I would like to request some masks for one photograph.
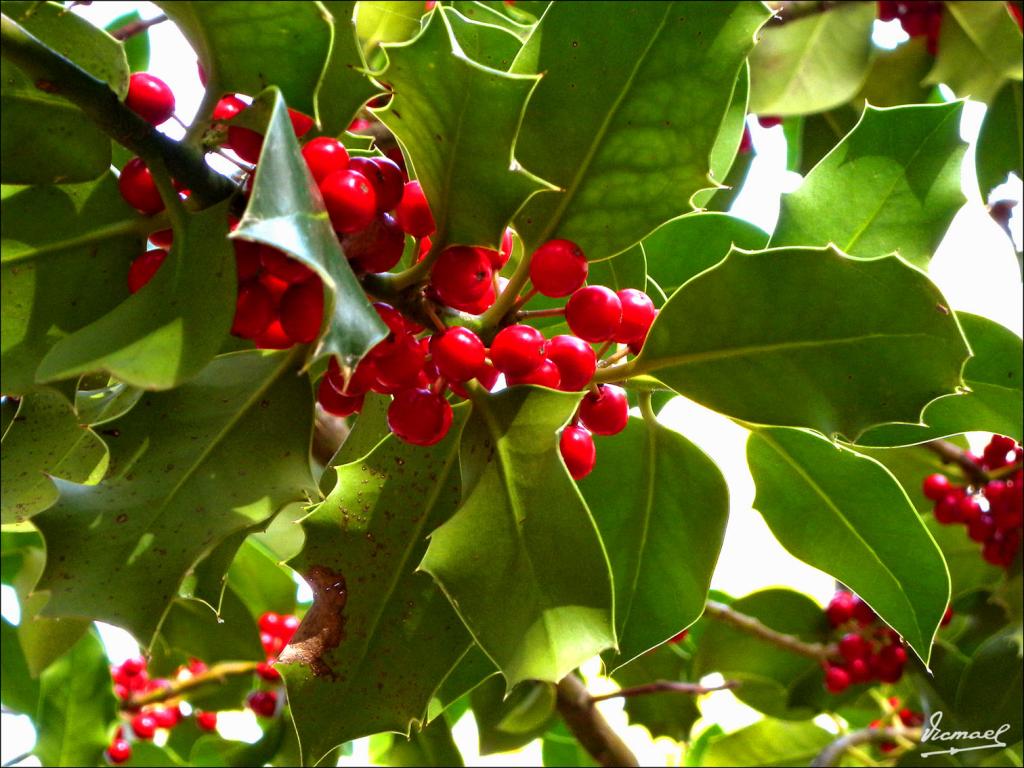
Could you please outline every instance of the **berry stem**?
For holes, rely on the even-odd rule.
[[[820,661],[824,661],[835,656],[837,651],[835,646],[818,643],[808,643],[793,635],[782,633],[770,628],[754,617],[741,613],[722,603],[710,600],[706,602],[705,615],[722,622],[785,650]]]
[[[606,359],[602,360],[598,363],[598,367],[607,367],[625,358],[630,352],[629,347],[623,347],[623,348],[614,353]]]
[[[895,726],[883,728],[866,728],[848,733],[833,741],[818,753],[811,765],[820,768],[838,765],[843,755],[859,746],[864,744],[888,742],[900,740],[908,740],[914,743],[919,742],[921,735],[921,728],[907,728]]]
[[[225,199],[237,189],[230,180],[207,166],[201,153],[164,135],[123,104],[105,82],[96,78],[28,32],[7,16],[0,14],[0,49],[3,57],[17,66],[33,79],[40,90],[61,95],[77,106],[109,136],[141,157],[149,166],[162,159],[171,174],[191,190],[195,200],[204,207]]]
[[[603,766],[638,766],[640,762],[621,738],[609,725],[594,704],[594,699],[587,690],[583,682],[572,673],[558,683],[556,704],[559,712],[568,728],[596,762]]]
[[[530,258],[525,253],[503,292],[499,293],[494,304],[481,315],[481,324],[484,329],[490,329],[497,328],[512,311],[516,306],[520,293],[525,286],[529,279],[530,265]]]
[[[564,306],[552,308],[535,310],[522,310],[516,313],[516,320],[547,317],[564,316],[565,312]]]
[[[183,142],[191,147],[198,147],[204,135],[211,125],[214,111],[223,95],[211,82],[207,87],[196,113],[186,132]]]
[[[930,450],[941,458],[943,462],[956,464],[961,469],[968,480],[975,485],[984,485],[992,478],[962,449],[948,441],[940,439],[922,443],[921,447]]]
[[[140,696],[134,696],[121,703],[121,709],[135,709],[179,697],[191,690],[213,683],[222,684],[232,677],[254,674],[260,663],[247,661],[248,662],[225,662],[213,665],[203,672],[184,679],[172,682],[169,686],[155,690]]]
[[[639,408],[644,419],[647,424],[652,427],[657,425],[657,420],[656,415],[653,409],[652,394],[649,390],[638,393]]]
[[[597,370],[594,376],[594,382],[601,383],[617,381],[622,381],[639,372],[636,367],[635,363],[637,358],[633,359],[621,364],[604,367]]]
[[[370,284],[364,286],[376,295],[383,297],[393,296],[418,283],[425,282],[435,261],[446,246],[438,236],[436,241],[432,240],[431,249],[423,259],[406,269],[396,273],[375,274],[366,276],[370,279]]]
[[[111,36],[118,40],[123,41],[128,39],[147,30],[151,27],[169,20],[166,15],[161,14],[151,19],[133,21],[111,32]]]
[[[671,692],[695,695],[702,695],[716,691],[733,689],[740,685],[740,681],[728,680],[718,686],[707,687],[697,683],[661,680],[657,680],[650,683],[621,689],[614,692],[590,697],[591,703],[618,698],[625,698],[646,695],[661,692]]]

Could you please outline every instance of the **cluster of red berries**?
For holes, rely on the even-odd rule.
[[[974,541],[982,543],[982,557],[992,565],[1009,568],[1013,563],[1021,546],[1024,517],[1024,472],[1021,467],[1024,449],[1011,438],[994,434],[980,457],[971,455],[971,459],[985,472],[1005,472],[1000,479],[992,479],[982,484],[955,484],[945,474],[932,474],[923,481],[923,494],[934,503],[933,514],[938,522],[944,525],[961,524],[966,526],[968,536]]]
[[[857,596],[847,591],[839,591],[831,599],[825,612],[830,625],[840,636],[837,645],[838,658],[823,662],[825,687],[830,693],[839,694],[853,684],[866,683],[875,680],[886,683],[896,683],[901,677],[909,657],[899,636],[895,631],[881,623],[873,610]]]
[[[888,702],[890,712],[886,717],[874,720],[869,724],[869,728],[878,728],[887,727],[890,723],[894,724],[897,719],[904,728],[911,728],[920,727],[924,722],[924,716],[922,712],[912,710],[908,707],[904,707],[898,697],[889,697]],[[898,746],[895,742],[885,741],[878,744],[879,749],[883,754],[893,752]]]
[[[265,612],[258,620],[261,644],[266,655],[266,660],[257,665],[256,674],[263,680],[272,684],[279,684],[281,680],[280,674],[273,665],[280,653],[290,641],[300,623],[295,615],[282,615],[272,612]],[[253,691],[247,696],[246,705],[256,714],[262,717],[273,717],[278,713],[280,703],[284,700],[277,690],[260,690]]]
[[[897,20],[910,37],[926,36],[927,50],[934,56],[937,52],[942,18],[943,4],[940,0],[878,0],[878,18],[883,21]]]
[[[184,719],[179,703],[166,701],[160,703],[127,709],[128,723],[117,727],[106,751],[106,757],[110,763],[119,764],[129,760],[132,754],[131,742],[135,740],[151,741],[158,730],[171,730]],[[146,660],[141,658],[131,658],[111,668],[115,696],[123,701],[172,686],[169,680],[149,677]],[[194,710],[196,725],[203,730],[212,731],[217,727],[217,712]],[[176,677],[180,679],[206,672],[206,664],[193,658],[189,664],[178,669]]]

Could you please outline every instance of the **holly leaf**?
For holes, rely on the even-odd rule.
[[[1006,723],[1010,726],[1007,732],[1001,735],[1007,745],[1019,742],[1024,731],[1020,702],[1022,697],[1022,648],[1021,627],[1019,623],[1005,628],[989,638],[972,655],[960,681],[956,697],[956,709],[964,726],[970,729],[986,730]]]
[[[939,524],[931,514],[923,518],[924,524],[942,552],[950,574],[952,601],[972,592],[994,588],[1004,580],[1005,571],[990,564],[981,557],[981,545],[969,538],[965,529],[960,526]],[[923,478],[928,475],[919,475],[918,486]]]
[[[746,453],[757,491],[754,504],[778,540],[792,555],[830,574],[856,592],[890,626],[897,631],[927,665],[933,639],[950,597],[949,575],[941,553],[901,486],[879,462],[805,431],[782,429],[764,429],[751,433]]]
[[[108,433],[112,459],[107,479],[92,487],[57,481],[61,496],[56,504],[34,519],[47,544],[47,566],[36,589],[50,593],[44,615],[93,617],[126,628],[145,645],[153,638],[186,574],[207,553],[232,534],[271,517],[283,505],[315,490],[307,462],[312,418],[311,392],[308,383],[295,375],[294,356],[253,351],[220,356],[194,380],[172,391],[146,394],[137,407],[116,422]]]
[[[391,735],[391,744],[383,753],[373,756],[373,762],[380,765],[393,766],[442,766],[461,767],[465,764],[453,736],[450,724],[444,717],[439,717],[421,729],[414,731],[406,738],[398,734]]]
[[[793,722],[765,719],[737,731],[712,740],[703,755],[702,766],[783,766],[811,764],[817,754],[836,737],[813,722]]]
[[[72,407],[63,394],[51,388],[42,388],[22,397],[12,427],[4,434],[0,451],[2,455],[2,501],[0,513],[4,526],[24,522],[56,501],[59,492],[49,478],[53,476],[84,484],[94,484],[101,479],[107,467],[108,453],[106,445],[93,431],[80,424]]]
[[[631,417],[624,431],[599,443],[597,466],[580,484],[608,552],[615,588],[616,620],[619,651],[612,668],[624,665],[696,621],[703,611],[707,592],[724,536],[729,507],[727,485],[715,464],[684,436],[657,423]]]
[[[935,63],[924,81],[929,84],[945,83],[959,96],[987,102],[993,98],[1006,80],[1021,80],[1024,66],[1020,29],[1006,6],[1000,3],[980,3],[951,0],[943,4],[943,16]]]
[[[980,129],[976,151],[976,165],[982,200],[987,201],[992,189],[1006,181],[1009,173],[1014,172],[1020,178],[1024,178],[1024,150],[1021,145],[1024,140],[1024,130],[1022,114],[1024,95],[1020,82],[1008,82],[1000,90],[986,112]]]
[[[470,647],[434,693],[428,708],[427,720],[431,721],[442,713],[457,709],[456,704],[461,701],[468,707],[468,703],[462,698],[491,676],[499,674],[493,662],[475,644]]]
[[[501,677],[495,676],[487,679],[470,693],[470,703],[477,726],[480,755],[486,755],[517,750],[539,737],[552,725],[557,716],[555,711],[556,693],[554,686],[548,683],[525,681],[519,684],[506,694],[506,687]]]
[[[544,734],[542,744],[542,763],[547,768],[563,767],[570,768],[595,768],[599,765],[580,743],[561,720],[558,720],[548,732]]]
[[[639,696],[626,698],[624,708],[631,724],[638,724],[647,728],[653,738],[664,737],[688,743],[692,726],[701,715],[694,696],[670,692],[665,693]],[[643,654],[627,664],[616,669],[612,674],[615,681],[622,688],[644,685],[656,681],[689,682],[692,678],[692,663],[676,644],[663,644]]]
[[[424,722],[431,697],[470,646],[471,639],[443,595],[427,575],[414,570],[426,548],[425,533],[450,516],[459,501],[458,438],[467,408],[460,408],[448,436],[432,448],[409,446],[391,435],[366,454],[336,468],[337,484],[326,500],[302,521],[307,546],[290,564],[313,587],[315,600],[291,644],[281,655],[292,713],[306,763],[316,764],[341,743],[385,730],[408,733],[414,723]],[[343,700],[352,703],[345,718],[338,718],[331,703]]]
[[[871,3],[843,3],[774,25],[767,25],[750,57],[751,73],[750,111],[759,115],[785,116],[818,113],[846,103],[859,91],[869,71],[872,55],[871,35],[877,9]]]
[[[318,191],[301,153],[284,103],[279,92],[272,88],[258,100],[260,108],[269,112],[267,131],[248,206],[231,238],[260,242],[283,251],[315,271],[325,285],[324,311],[325,325],[317,356],[336,354],[343,368],[352,369],[368,350],[387,335],[387,329],[370,304],[341,249],[339,241],[331,226]]]
[[[18,637],[17,627],[3,618],[0,627],[0,642],[2,649],[0,660],[2,667],[0,698],[5,706],[14,712],[32,716],[36,713],[40,690],[40,682],[32,678],[25,655],[21,647]]]
[[[190,753],[188,764],[194,766],[212,766],[220,767],[266,765],[276,756],[289,735],[290,727],[285,721],[285,716],[274,719],[264,731],[262,737],[252,743],[224,739],[217,734],[210,734],[202,736],[195,741]]]
[[[925,404],[961,385],[960,372],[969,350],[947,302],[925,275],[893,256],[869,260],[849,258],[833,248],[786,248],[747,253],[734,248],[724,261],[685,283],[662,309],[631,372],[652,374],[680,394],[728,415],[760,424],[810,427],[830,436],[837,433],[854,439],[873,424],[900,420],[917,422]]]
[[[81,423],[91,426],[100,425],[118,418],[135,406],[144,393],[144,390],[111,380],[108,386],[97,389],[78,389],[75,393],[74,408]]]
[[[127,61],[128,66],[131,72],[143,72],[148,69],[150,57],[150,37],[148,29],[144,29],[141,33],[134,34],[121,42]],[[137,23],[142,20],[138,11],[133,11],[122,15],[106,25],[105,30],[112,35],[117,31],[130,24]]]
[[[514,74],[493,70],[469,58],[456,41],[453,25],[462,24],[464,34],[470,34],[469,22],[440,11],[429,14],[421,33],[408,43],[384,45],[389,61],[385,76],[394,93],[387,107],[374,111],[406,150],[429,203],[437,228],[432,242],[470,244],[497,248],[506,225],[528,197],[545,185],[514,161],[512,150],[525,102],[539,79],[536,75]]]
[[[728,110],[738,73],[754,43],[754,34],[767,17],[767,9],[755,3],[724,2],[608,2],[595,4],[551,3],[518,58],[512,70],[546,73],[527,104],[515,150],[518,160],[564,191],[536,195],[515,218],[528,253],[550,238],[567,238],[579,244],[590,259],[606,259],[639,241],[665,221],[691,210],[691,199],[698,190],[712,186],[709,176],[711,153]]]
[[[65,655],[41,675],[39,708],[34,721],[39,736],[33,751],[43,765],[58,766],[97,765],[102,761],[102,753],[108,742],[108,725],[116,718],[116,706],[106,657],[100,639],[90,631]]]
[[[960,312],[957,316],[973,353],[964,368],[964,381],[969,390],[964,394],[943,396],[928,404],[921,416],[921,424],[893,424],[876,427],[865,432],[858,440],[858,444],[881,447],[914,444],[971,431],[987,431],[1011,436],[1019,442],[1023,437],[1022,388],[1024,384],[1024,367],[1022,363],[1022,340],[1016,334],[987,318]]]
[[[709,673],[719,672],[727,679],[741,682],[733,692],[742,702],[770,716],[788,719],[810,719],[823,710],[808,692],[813,691],[824,705],[821,669],[817,661],[774,646],[715,619],[703,619],[698,626],[703,628],[693,663],[693,679],[697,680]],[[787,589],[775,588],[754,593],[731,603],[736,611],[755,618],[776,631],[796,636],[807,642],[828,642],[828,630],[821,607],[805,595]]]
[[[38,87],[35,81],[5,59],[0,65],[0,123],[3,184],[44,184],[82,182],[95,179],[109,169],[111,161],[111,140],[77,108],[61,96]],[[60,3],[21,2],[4,1],[2,12],[43,43],[74,62],[92,76],[107,83],[120,99],[126,94],[130,75],[124,51],[119,43],[81,17],[67,13]]]
[[[176,0],[157,4],[182,32],[199,58],[207,76],[207,91],[218,97],[226,92],[236,92],[255,96],[270,86],[278,87],[290,106],[315,118],[314,96],[328,62],[332,38],[330,17],[317,2],[293,2],[285,6],[275,2],[255,1],[241,5],[235,2],[192,2]]]
[[[338,136],[344,132],[359,109],[378,92],[367,75],[365,62],[358,44],[353,16],[356,5],[355,0],[326,0],[323,5],[332,17],[333,33],[329,57],[323,77],[316,94],[317,108],[323,133],[330,136]]]
[[[733,166],[742,143],[743,136],[746,131],[746,120],[748,105],[750,80],[749,63],[745,63],[741,69],[734,85],[730,104],[722,122],[721,128],[710,153],[709,178],[723,185],[718,190],[712,189],[701,190],[693,198],[694,207],[705,208],[719,191],[724,191],[729,188],[724,184],[729,178],[729,173]]]
[[[669,296],[691,278],[722,261],[728,254],[732,246],[749,250],[761,249],[767,246],[769,236],[756,226],[742,219],[718,211],[689,214],[666,222],[642,241],[647,260],[647,272]]]
[[[381,44],[404,42],[414,37],[421,27],[421,22],[424,12],[424,4],[418,0],[386,0],[379,2],[364,3],[357,6],[356,23],[357,36],[363,44],[363,50],[367,55]]]
[[[22,394],[34,386],[37,367],[48,351],[62,339],[102,317],[129,296],[126,277],[131,259],[144,250],[146,223],[121,199],[115,177],[109,171],[91,183],[4,188],[0,218],[2,233],[2,278],[3,312],[0,387],[6,394]]]
[[[228,229],[228,201],[202,211],[185,215],[181,224],[175,226],[174,242],[163,264],[147,284],[107,314],[57,342],[41,361],[36,375],[39,381],[56,381],[89,372],[104,371],[129,384],[148,389],[170,389],[194,377],[211,362],[227,338],[235,310],[236,285],[234,256],[226,237]]]
[[[474,3],[457,3],[445,13],[456,40],[465,55],[472,60],[486,67],[508,73],[526,37],[516,33],[518,29],[530,29],[523,28],[499,14],[495,14],[484,6]],[[473,19],[463,10],[468,6],[485,9],[492,17],[505,18],[507,25],[484,23]]]
[[[944,104],[918,105],[881,109],[867,106],[859,122],[847,136],[813,168],[796,191],[783,196],[779,222],[770,245],[835,245],[850,256],[871,257],[895,251],[915,265],[925,267],[965,199],[961,189],[960,169],[966,147],[959,130],[963,101]]]
[[[287,615],[294,612],[296,597],[296,585],[289,570],[281,566],[253,537],[245,541],[239,549],[227,573],[227,584],[240,598],[253,616],[257,617],[269,611]],[[274,518],[274,523],[280,519],[280,515]]]
[[[455,515],[432,533],[421,567],[435,578],[484,652],[492,659],[505,676],[509,688],[526,679],[557,682],[590,656],[615,645],[612,608],[613,599],[608,559],[589,511],[558,455],[557,432],[569,420],[581,396],[527,386],[512,388],[474,402],[473,414],[466,425],[461,446],[462,503]]]

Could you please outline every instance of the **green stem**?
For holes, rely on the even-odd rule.
[[[185,229],[187,218],[186,211],[166,167],[163,163],[162,158],[158,158],[153,162],[147,165],[165,206],[167,215],[174,228],[181,230]]]
[[[638,394],[639,407],[642,415],[649,426],[653,426],[657,425],[657,420],[656,415],[653,409],[652,394],[650,391],[643,391]]]
[[[631,360],[621,364],[598,369],[594,375],[593,380],[598,383],[604,383],[623,380],[639,374],[641,372],[636,365],[637,357]]]
[[[484,329],[490,329],[497,328],[515,305],[520,293],[529,279],[529,258],[524,255],[505,288],[498,296],[494,304],[480,316],[481,324]]]
[[[109,86],[42,42],[4,14],[0,16],[0,51],[3,57],[18,67],[35,82],[37,88],[47,93],[58,94],[77,106],[109,136],[141,157],[149,166],[160,158],[174,177],[187,185],[196,201],[204,208],[230,196],[237,189],[232,182],[207,166],[203,154],[164,135],[123,104]]]

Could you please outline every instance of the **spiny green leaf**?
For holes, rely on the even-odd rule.
[[[917,36],[891,50],[877,50],[872,62],[871,67],[863,86],[849,105],[859,113],[863,109],[865,102],[875,107],[891,107],[908,104],[919,104],[928,102],[932,88],[921,83],[935,59],[928,50],[926,37]]]
[[[2,687],[0,698],[5,706],[14,712],[33,716],[36,712],[40,690],[40,683],[32,677],[23,651],[20,644],[16,627],[3,618],[1,627],[0,643],[2,643],[0,683]]]
[[[783,429],[764,429],[751,433],[746,452],[757,490],[754,506],[762,515],[777,539],[792,555],[832,575],[858,593],[886,623],[893,627],[927,664],[933,639],[950,597],[950,579],[942,554],[899,484],[880,463],[807,432]]]
[[[761,249],[767,246],[769,235],[754,225],[742,219],[719,212],[691,213],[665,223],[644,239],[643,246],[647,261],[647,272],[669,296],[691,278],[722,261],[728,254],[732,246],[749,250]]]
[[[281,94],[272,88],[258,100],[259,106],[269,112],[268,127],[248,206],[232,237],[264,243],[287,253],[316,271],[325,285],[324,308],[325,327],[318,355],[337,354],[343,367],[353,368],[368,350],[387,335],[387,329],[367,299],[342,251],[300,150]]]
[[[98,389],[78,389],[75,394],[75,410],[81,423],[93,426],[102,424],[120,417],[135,406],[144,393],[143,389],[111,380],[108,386]]]
[[[835,244],[840,250],[853,256],[872,257],[895,251],[918,267],[927,265],[957,211],[965,201],[960,182],[960,168],[966,145],[960,138],[959,124],[964,102],[919,105],[881,109],[866,107],[859,123],[807,176],[798,190],[783,196],[779,222],[771,241],[772,246]]]
[[[235,309],[236,281],[233,253],[226,238],[228,229],[227,210],[228,202],[186,216],[183,225],[175,227],[174,243],[160,268],[146,285],[106,315],[57,342],[44,357],[37,372],[39,381],[53,381],[92,371],[104,371],[129,384],[149,389],[167,389],[178,386],[196,375],[213,360],[228,335]]]
[[[536,195],[515,218],[529,253],[546,240],[560,236],[577,242],[590,259],[602,259],[626,249],[666,221],[690,210],[693,193],[709,185],[710,155],[728,109],[738,73],[753,44],[755,31],[768,18],[766,8],[756,3],[723,2],[551,3],[512,69],[546,73],[529,101],[516,145],[516,155],[523,164],[565,191]]]
[[[521,42],[525,42],[537,20],[528,21],[523,17],[514,18],[505,12],[508,7],[502,0],[497,3],[480,2],[476,0],[453,0],[451,6],[465,17],[473,21],[501,28],[517,37]],[[541,4],[546,7],[548,2]]]
[[[20,523],[50,506],[58,498],[57,490],[48,476],[59,477],[73,482],[92,484],[99,481],[106,470],[108,455],[107,446],[92,430],[80,424],[72,406],[62,394],[51,388],[41,388],[24,397],[21,401],[12,427],[2,438],[2,505],[0,513],[4,525]]]
[[[464,762],[452,735],[451,726],[444,716],[436,719],[420,730],[412,732],[407,738],[400,734],[392,735],[389,748],[381,754],[374,756],[373,763],[380,765],[404,767],[433,766],[450,766],[454,768],[463,766]]]
[[[453,8],[445,13],[451,30],[463,53],[471,60],[486,67],[508,73],[524,42],[515,32],[503,26],[480,22],[484,20],[474,20],[461,12],[461,8]],[[462,6],[468,5],[480,7],[478,3],[469,3]]]
[[[196,740],[189,757],[189,766],[207,766],[219,768],[266,765],[276,756],[292,730],[284,715],[274,719],[264,731],[263,736],[253,743],[226,740],[217,734],[205,735]],[[284,766],[288,763],[278,763]]]
[[[1024,90],[1020,82],[1009,82],[1003,86],[985,114],[978,138],[976,161],[979,184],[983,202],[987,202],[989,195],[993,188],[1005,182],[1010,172],[1015,172],[1019,178],[1024,178],[1024,130],[1022,114],[1024,97]]]
[[[40,705],[34,721],[37,728],[38,740],[33,751],[43,765],[54,766],[99,765],[102,761],[102,752],[109,742],[107,733],[109,724],[116,718],[116,706],[107,661],[100,639],[91,631],[79,641],[70,652],[43,673],[40,683]]]
[[[973,353],[964,368],[964,380],[969,390],[966,394],[945,395],[929,403],[921,415],[921,424],[893,424],[879,426],[864,433],[856,442],[869,446],[893,446],[914,444],[971,431],[987,431],[1008,435],[1019,441],[1023,438],[1022,389],[1024,385],[1024,366],[1022,362],[1022,340],[1014,333],[987,318],[966,313],[956,313]]]
[[[745,63],[741,69],[734,85],[731,100],[717,137],[710,153],[709,174],[710,180],[725,185],[737,156],[746,128],[746,121],[748,105],[750,80],[749,63]],[[713,189],[699,191],[693,198],[694,207],[704,208],[718,192]]]
[[[58,481],[61,497],[55,505],[35,519],[47,543],[47,567],[36,589],[50,592],[45,615],[94,617],[127,628],[145,645],[151,640],[187,572],[207,553],[229,535],[268,518],[284,504],[314,490],[307,459],[313,408],[308,383],[296,376],[293,355],[251,351],[221,356],[190,382],[170,392],[149,394],[108,432],[112,459],[107,479],[93,487]]]
[[[421,567],[437,580],[482,649],[504,673],[509,688],[526,678],[556,682],[589,657],[615,644],[612,590],[608,560],[587,507],[559,457],[557,431],[566,424],[581,396],[523,385],[475,401],[473,414],[465,428],[460,451],[463,484],[462,503],[455,515],[433,533]]]
[[[877,9],[871,2],[841,3],[788,21],[783,24],[766,26],[751,56],[751,111],[759,115],[786,116],[821,112],[849,101],[859,90],[869,70],[872,52],[871,35]]]
[[[741,701],[770,716],[788,719],[810,719],[822,710],[825,698],[820,665],[814,660],[774,646],[712,618],[705,618],[696,627],[703,627],[694,659],[693,680],[718,671],[728,680],[737,680],[742,684],[733,692]],[[754,593],[733,602],[731,606],[736,611],[755,618],[776,631],[796,636],[807,642],[823,642],[828,640],[828,628],[821,607],[805,595],[787,589],[775,588]],[[814,691],[820,701],[808,700],[807,691]]]
[[[315,602],[282,659],[292,711],[306,764],[316,764],[342,742],[386,730],[408,733],[412,723],[424,721],[431,696],[470,646],[472,640],[431,578],[414,570],[426,548],[425,535],[450,515],[458,503],[458,440],[466,407],[457,409],[456,421],[445,440],[430,448],[411,446],[390,435],[367,454],[337,468],[337,485],[325,501],[301,522],[306,534],[306,547],[290,564],[314,587]],[[333,703],[346,701],[345,717],[338,717]],[[328,582],[341,584],[340,592],[328,589]]]
[[[353,0],[326,0],[323,4],[332,17],[333,33],[329,58],[323,78],[316,95],[318,112],[323,133],[329,136],[341,135],[346,129],[358,110],[378,91],[365,72],[366,65],[356,39],[353,15],[357,3]]]
[[[129,69],[133,72],[143,72],[148,68],[150,57],[150,37],[148,28],[122,41]],[[129,24],[140,22],[142,17],[137,10],[122,15],[105,26],[105,30],[112,34]]]
[[[455,704],[463,697],[491,676],[498,674],[495,664],[473,643],[435,692],[428,708],[428,721],[451,709],[455,709]]]
[[[676,392],[730,416],[761,424],[809,427],[829,435],[838,433],[854,439],[872,425],[893,420],[916,421],[927,402],[961,385],[960,371],[968,354],[967,345],[945,299],[925,275],[893,256],[870,260],[849,258],[834,249],[784,248],[749,253],[734,249],[724,261],[687,282],[672,296],[655,321],[632,372],[653,374]]]
[[[254,96],[270,86],[278,86],[291,108],[315,117],[314,95],[326,67],[332,39],[330,17],[318,2],[291,2],[286,5],[265,0],[252,0],[243,4],[235,2],[192,2],[176,0],[157,3],[182,32],[198,56],[207,75],[207,89],[217,95],[227,92],[237,92]]]
[[[1021,708],[1023,671],[1021,627],[1019,623],[1005,628],[985,641],[972,656],[965,670],[957,692],[956,706],[964,726],[986,730],[1007,723],[1011,727],[1001,737],[1007,745],[1019,741],[1024,731]]]
[[[703,757],[702,766],[786,766],[811,764],[816,755],[836,737],[812,722],[790,722],[767,719],[711,741]]]
[[[599,442],[597,466],[580,484],[610,558],[615,588],[616,618],[619,652],[613,667],[621,666],[676,634],[700,617],[725,532],[728,515],[728,488],[714,463],[681,434],[659,425],[632,417],[623,432]]]
[[[356,27],[358,38],[363,44],[363,50],[367,55],[380,44],[404,42],[413,38],[420,29],[425,4],[419,0],[384,0],[380,2],[365,2],[357,4]]]
[[[247,607],[252,615],[257,617],[266,612],[275,612],[281,614],[289,614],[294,611],[296,598],[296,585],[289,570],[279,565],[263,546],[257,544],[254,537],[245,541],[238,551],[227,574],[227,585],[235,591]],[[276,523],[280,515],[274,519]]]
[[[506,696],[506,686],[500,677],[494,676],[489,678],[471,692],[470,703],[477,726],[480,754],[485,755],[516,750],[526,745],[545,732],[556,717],[555,709],[556,691],[552,684],[533,681],[525,681],[517,685]]]
[[[467,58],[455,39],[452,25],[469,23],[439,10],[430,14],[421,33],[410,42],[385,46],[389,62],[385,76],[393,91],[392,101],[376,114],[404,146],[425,193],[438,228],[433,242],[470,244],[497,248],[505,227],[521,204],[544,184],[513,161],[512,149],[524,105],[538,78],[533,75],[518,75],[492,70]]]
[[[40,361],[57,342],[108,313],[128,297],[127,274],[131,259],[144,250],[143,220],[121,199],[115,178],[109,171],[93,182],[24,188],[4,187],[0,218],[2,233],[2,280],[3,312],[0,387],[6,394],[20,394],[32,388]]]
[[[959,96],[987,102],[993,98],[1006,80],[1022,80],[1024,65],[1021,31],[1005,4],[996,2],[969,2],[950,0],[943,5],[943,16],[935,63],[925,82],[931,84],[946,83]]]

